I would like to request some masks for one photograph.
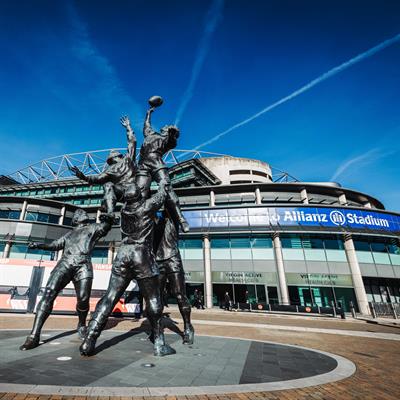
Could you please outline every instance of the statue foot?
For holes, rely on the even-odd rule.
[[[39,346],[40,337],[38,336],[33,336],[31,335],[27,337],[23,345],[21,347],[20,345],[20,350],[24,351],[25,350],[29,350],[35,348]]]
[[[95,348],[96,342],[96,338],[88,336],[83,340],[83,342],[79,348],[81,356],[88,356],[93,355]]]
[[[167,344],[162,344],[164,345],[155,345],[154,348],[154,356],[158,356],[161,357],[169,355],[176,354],[176,352],[172,347]]]
[[[183,343],[184,344],[192,345],[194,342],[194,329],[192,325],[189,326],[189,327],[184,330]]]
[[[182,219],[178,222],[180,222],[181,228],[184,233],[185,233],[189,232],[190,228],[190,227],[188,223],[185,219]]]
[[[87,327],[83,325],[82,326],[78,326],[77,328],[78,336],[81,340],[84,340],[86,336],[87,332]]]

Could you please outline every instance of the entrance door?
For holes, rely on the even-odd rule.
[[[310,288],[306,287],[298,287],[300,300],[301,305],[306,306],[312,306],[312,299],[311,292]]]

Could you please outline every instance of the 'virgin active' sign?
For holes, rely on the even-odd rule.
[[[191,228],[200,228],[207,229],[211,228],[248,227],[291,227],[299,226],[310,227],[343,228],[364,229],[384,231],[394,232],[392,233],[400,232],[400,216],[394,214],[371,211],[340,208],[321,208],[299,207],[295,208],[281,207],[255,207],[251,208],[213,209],[190,211],[183,211],[187,219]]]

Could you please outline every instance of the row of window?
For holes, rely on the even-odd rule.
[[[84,192],[96,192],[104,190],[101,185],[80,185],[78,186],[73,186],[57,187],[37,189],[26,190],[12,191],[2,192],[1,195],[4,196],[43,196],[57,194],[68,194]]]

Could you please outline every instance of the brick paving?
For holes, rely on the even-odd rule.
[[[256,393],[232,393],[224,395],[186,396],[168,396],[163,398],[171,400],[185,399],[202,400],[215,400],[236,399],[240,400],[261,399],[303,400],[310,399],[321,400],[354,399],[367,400],[371,399],[396,400],[400,399],[400,387],[399,383],[400,371],[400,344],[396,341],[327,334],[289,331],[282,331],[245,327],[227,327],[212,325],[197,325],[196,330],[197,334],[234,337],[270,341],[279,343],[292,344],[329,352],[343,356],[354,362],[357,367],[357,371],[352,377],[333,383],[301,389]],[[374,325],[363,322],[308,318],[302,319],[287,317],[263,316],[244,314],[213,312],[196,312],[194,314],[195,319],[205,319],[237,322],[276,323],[280,325],[320,327],[321,328],[359,330],[400,334],[400,328]],[[13,393],[4,393],[0,395],[0,400],[86,400],[85,396],[55,396],[29,395]],[[29,316],[0,316],[0,328],[29,328],[33,319]],[[51,317],[46,324],[45,329],[72,329],[76,323],[76,317]],[[130,320],[110,320],[111,329],[126,330],[136,327],[141,324]],[[150,399],[150,397],[97,397],[97,400],[107,400]],[[177,318],[176,310],[172,310],[171,317]],[[89,399],[94,400],[94,396]]]

